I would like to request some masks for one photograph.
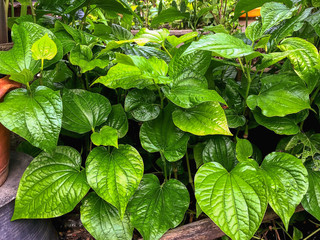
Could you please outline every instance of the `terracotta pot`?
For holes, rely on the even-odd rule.
[[[251,17],[256,17],[260,16],[260,12],[261,8],[258,8],[254,9],[248,12],[248,17],[253,18]],[[244,14],[239,17],[241,18],[246,18],[246,14]]]
[[[7,129],[0,123],[0,186],[4,183],[8,175],[9,168],[10,150],[10,131]],[[4,97],[7,92],[11,90],[22,86],[20,84],[13,81],[9,80],[9,76],[7,76],[1,79],[0,80],[0,102],[2,102]]]

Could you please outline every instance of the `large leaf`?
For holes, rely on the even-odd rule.
[[[144,45],[149,42],[162,44],[170,34],[169,30],[165,28],[158,30],[150,30],[146,28],[142,28],[135,36],[133,40],[138,44],[140,45]]]
[[[256,8],[260,7],[264,4],[268,2],[275,2],[274,0],[261,0],[257,1],[247,0],[239,0],[236,6],[234,13],[234,17],[235,19],[240,18],[238,17],[244,13],[242,12],[247,12]],[[291,6],[292,4],[293,3],[289,0],[276,0],[276,2],[281,2],[285,3],[286,5]]]
[[[176,126],[182,130],[199,136],[208,135],[220,134],[225,135],[232,135],[228,128],[228,126],[225,114],[222,108],[218,102],[207,102],[188,109],[178,109],[173,112],[173,121]]]
[[[191,53],[187,55],[182,55],[183,53],[186,49],[186,47],[182,46],[181,46],[175,54],[171,61],[170,60],[169,69],[169,75],[173,78],[174,78],[180,75],[186,71],[190,70],[190,66],[192,66],[192,71],[200,74],[203,75],[205,74],[210,64],[211,60],[211,53],[207,51],[196,51]]]
[[[192,42],[191,44],[183,54],[186,55],[198,50],[204,50],[213,52],[217,55],[226,58],[236,58],[249,55],[255,52],[250,46],[245,44],[242,40],[228,34],[222,33],[218,33],[213,35],[207,35],[203,37],[198,41]]]
[[[118,137],[120,138],[124,137],[127,134],[128,130],[128,120],[125,112],[121,104],[117,104],[112,106],[112,109],[107,119],[106,124],[107,125],[115,129],[117,129],[118,133]]]
[[[62,58],[63,54],[62,46],[60,42],[53,33],[49,30],[36,24],[28,22],[24,22],[19,25],[14,25],[12,29],[12,38],[14,43],[14,47],[8,51],[4,51],[0,52],[0,73],[8,75],[17,74],[21,73],[24,69],[30,70],[34,75],[40,71],[41,62],[33,59],[31,50],[33,43],[34,43],[46,34],[53,40],[57,47],[57,54],[53,59],[49,61],[45,61],[44,68],[58,61]],[[15,77],[15,81],[26,83],[23,81],[19,81],[19,77]]]
[[[246,28],[245,33],[246,37],[252,41],[253,42],[254,42],[259,39],[263,36],[263,32],[261,30],[261,26],[262,28],[261,22],[257,21],[255,21],[252,23]]]
[[[95,193],[90,193],[84,200],[82,205],[80,209],[81,221],[84,226],[90,233],[95,239],[99,240],[110,239],[124,240],[128,240],[132,239],[133,231],[133,227],[128,216],[126,214],[122,220],[117,210],[117,209],[110,204],[106,202],[102,199]]]
[[[257,169],[258,165],[253,161],[249,160],[238,164],[230,173],[223,166],[216,162],[205,163],[198,171],[195,177],[195,195],[198,203],[203,211],[218,225],[221,230],[234,240],[249,240],[254,234],[260,226],[268,204],[267,197],[267,193],[264,182]]]
[[[187,145],[189,138],[189,134],[185,133],[175,126],[172,120],[171,114],[172,110],[167,107],[160,115],[157,119],[147,122],[143,123],[140,132],[140,139],[142,147],[149,152],[159,152],[163,153],[166,159],[171,162],[176,161],[182,158],[185,154],[187,149]]]
[[[319,220],[320,218],[320,172],[318,171],[313,171],[312,166],[311,164],[307,164],[308,178],[309,186],[307,191],[301,202],[304,209],[312,215]]]
[[[62,122],[62,101],[58,92],[56,92],[44,86],[40,86],[30,95],[26,89],[18,89],[13,91],[6,95],[3,103],[0,103],[0,121],[4,126],[27,140],[33,145],[47,151],[53,150],[57,144]]]
[[[154,18],[153,19],[151,23],[151,27],[156,27],[161,24],[168,22],[172,23],[173,21],[186,19],[187,18],[189,17],[189,13],[183,13],[177,10],[176,8],[172,7],[161,11],[161,13],[159,15]]]
[[[235,153],[235,145],[230,139],[230,138],[223,136],[213,136],[205,146],[202,152],[202,158],[204,163],[213,162],[217,162],[221,164],[227,171],[231,171],[234,167],[236,165],[237,161]]]
[[[293,65],[296,72],[299,76],[301,78],[306,82],[310,91],[311,92],[317,84],[319,80],[319,70],[314,68],[314,67],[320,63],[320,59],[317,48],[311,43],[305,40],[300,38],[292,37],[293,38],[288,38],[282,41],[280,47],[279,45],[280,50],[285,51],[301,49],[299,51],[295,51],[291,53],[288,57]]]
[[[283,73],[281,74],[271,75],[261,79],[262,87],[259,95],[250,95],[247,100],[247,103],[250,108],[253,109],[257,106],[262,110],[263,115],[270,117],[278,116],[282,117],[289,114],[296,113],[302,110],[311,108],[309,102],[309,97],[308,90],[303,82],[299,77],[292,73]]]
[[[108,99],[101,95],[96,93],[92,93],[85,90],[76,89],[70,90],[65,89],[63,95],[63,121],[62,126],[67,130],[81,134],[94,130],[94,128],[102,124],[106,121],[108,116],[111,111],[111,105]]]
[[[61,216],[73,210],[75,207],[87,193],[90,188],[86,181],[85,171],[81,171],[81,156],[75,149],[65,146],[58,146],[53,153],[41,153],[32,161],[25,171],[21,179],[15,201],[15,210],[12,219],[13,220],[24,218],[49,218]]]
[[[119,149],[113,149],[111,153],[104,147],[98,147],[93,149],[88,156],[86,163],[86,170],[88,182],[89,184],[101,198],[110,203],[118,209],[120,217],[123,218],[125,214],[126,208],[129,201],[138,187],[143,175],[144,166],[143,165],[143,161],[138,151],[130,145],[119,145]]]
[[[158,179],[155,175],[147,174],[143,178],[138,189],[127,207],[131,217],[131,222],[135,228],[139,231],[145,240],[158,240],[168,229],[173,228],[179,225],[183,219],[186,211],[188,209],[190,200],[188,191],[184,184],[175,179],[171,179],[161,185],[160,184]]]
[[[123,47],[124,52],[128,55],[132,55],[141,56],[146,58],[150,58],[153,56],[159,59],[161,59],[168,63],[171,59],[167,53],[155,47],[149,46],[140,46],[137,45],[133,46],[129,46]]]
[[[283,4],[278,2],[268,2],[263,5],[261,9],[262,25],[261,33],[262,32],[263,34],[266,30],[271,28],[278,24],[283,20],[291,18],[293,14],[297,9],[296,7],[290,8],[289,8]]]
[[[148,121],[157,118],[160,113],[160,105],[156,103],[156,95],[153,91],[145,89],[139,90],[141,89],[134,89],[128,93],[125,100],[125,110],[126,112],[130,112],[135,119],[139,121]]]
[[[308,173],[301,160],[291,155],[286,153],[275,152],[266,156],[261,165],[262,173],[264,175],[268,192],[268,200],[270,205],[277,214],[282,220],[287,230],[288,228],[290,219],[294,212],[298,204],[300,203],[308,188]]]
[[[316,32],[319,37],[320,35],[320,10],[314,13],[305,20],[313,27],[315,32]]]

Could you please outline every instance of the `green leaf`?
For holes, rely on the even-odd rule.
[[[53,40],[57,47],[57,55],[51,60],[45,62],[44,67],[46,67],[62,59],[63,53],[62,46],[60,42],[52,32],[46,28],[40,26],[36,24],[28,22],[24,22],[19,25],[14,25],[12,29],[12,38],[14,45],[12,49],[8,51],[0,51],[0,73],[7,75],[15,75],[15,81],[17,81],[25,84],[31,78],[29,77],[25,78],[26,74],[22,72],[26,69],[31,71],[33,75],[37,74],[40,70],[41,63],[33,59],[31,49],[32,45],[44,35],[47,34]],[[19,80],[18,74],[22,74],[22,80]]]
[[[246,0],[239,0],[235,8],[234,15],[234,19],[236,19],[240,17],[243,13],[244,12],[249,12],[249,11],[262,6],[263,5],[268,2],[274,2],[274,0],[262,0],[258,1]],[[292,4],[293,3],[289,0],[276,0],[276,2],[280,2],[284,3],[290,7]]]
[[[113,146],[117,148],[118,148],[118,132],[117,130],[113,128],[108,126],[105,126],[101,128],[99,133],[97,132],[92,133],[91,138],[92,143],[96,145],[97,146],[102,146],[100,145],[107,146]]]
[[[273,75],[268,76],[261,79],[262,87],[259,95],[250,95],[247,100],[247,103],[250,109],[254,109],[257,105],[262,110],[262,114],[268,117],[280,116],[281,117],[285,116],[289,114],[296,113],[302,110],[306,109],[310,109],[308,89],[305,86],[301,79],[293,73],[288,72],[284,73]]]
[[[209,67],[210,66],[211,58],[211,53],[207,51],[196,51],[191,53],[187,55],[183,55],[184,52],[186,48],[187,47],[181,46],[171,60],[169,66],[169,75],[173,78],[174,78],[184,73],[184,72],[192,70],[194,72],[199,74],[200,75],[204,75]],[[192,69],[190,69],[190,66],[192,66]]]
[[[217,56],[219,56],[226,58],[236,58],[246,56],[254,53],[253,49],[248,45],[245,44],[242,40],[228,34],[220,33],[215,34],[203,36],[199,41],[192,42],[191,44],[183,54],[186,55],[194,52],[195,51],[203,50],[210,51],[214,52]]]
[[[130,222],[129,216],[125,215],[123,219],[121,219],[117,209],[110,204],[106,202],[102,199],[95,193],[90,193],[84,200],[81,206],[80,211],[81,221],[84,226],[93,237],[98,240],[104,240],[107,236],[109,240],[110,239],[128,240],[132,239],[133,233],[134,228]]]
[[[62,117],[62,102],[59,93],[43,86],[39,86],[33,93],[31,97],[26,89],[17,89],[7,94],[4,100],[0,105],[0,121],[4,126],[27,140],[33,145],[47,151],[51,151],[56,147],[61,127]]]
[[[314,67],[320,63],[320,60],[317,48],[311,43],[305,40],[300,38],[292,37],[293,38],[288,38],[282,41],[279,49],[283,51],[295,50],[300,49],[300,51],[294,51],[293,53],[289,54],[288,58],[293,65],[296,73],[302,79],[306,82],[310,91],[311,92],[317,84],[319,80],[319,70],[314,68]]]
[[[70,53],[70,62],[74,65],[78,65],[81,69],[81,73],[84,73],[93,69],[97,67],[102,68],[102,69],[108,66],[109,62],[108,57],[104,58],[100,55],[101,56],[97,58],[93,58],[93,54],[91,48],[85,45],[77,45]]]
[[[237,160],[235,152],[235,146],[234,142],[231,141],[230,138],[223,136],[213,136],[205,146],[202,153],[203,162],[205,163],[212,162],[217,162],[221,164],[227,171],[231,171],[235,166],[238,161]]]
[[[91,131],[96,127],[101,125],[106,121],[108,116],[111,111],[111,105],[108,99],[100,94],[96,93],[92,93],[88,91],[79,89],[67,90],[66,88],[63,93],[63,118],[62,127],[67,130],[81,134]]]
[[[295,227],[294,226],[293,235],[293,240],[299,240],[303,239],[303,234],[300,230]]]
[[[202,103],[216,101],[226,104],[225,100],[214,90],[210,90],[201,88],[191,85],[187,85],[183,86],[179,86],[171,88],[167,87],[166,86],[161,88],[165,96],[171,101],[178,106],[184,108],[191,108],[196,106]]]
[[[93,149],[88,156],[86,163],[86,170],[88,183],[101,198],[110,203],[118,209],[121,220],[124,217],[128,202],[135,192],[143,176],[143,169],[144,171],[143,161],[138,151],[130,145],[119,145],[119,149],[113,149],[111,153],[104,147],[98,147]]]
[[[161,13],[159,15],[153,18],[151,23],[151,27],[156,27],[161,24],[168,22],[171,23],[177,20],[182,20],[188,18],[190,14],[188,13],[183,13],[173,7],[172,7],[161,11]]]
[[[128,130],[128,120],[125,112],[121,104],[117,104],[112,106],[112,109],[107,119],[106,124],[107,125],[115,129],[117,129],[119,138],[122,138],[127,134]]]
[[[147,121],[152,120],[158,117],[160,113],[160,105],[156,103],[156,95],[153,91],[146,89],[138,90],[140,89],[132,89],[127,95],[125,101],[125,111],[130,113],[136,120],[141,121]]]
[[[169,30],[164,28],[159,30],[150,30],[146,28],[142,28],[135,36],[133,39],[138,45],[142,45],[142,46],[149,42],[161,44],[164,42],[169,35],[170,34]]]
[[[314,13],[305,20],[314,28],[314,30],[319,37],[320,35],[320,10]]]
[[[33,44],[31,50],[33,59],[38,60],[44,60],[44,59],[48,60],[52,60],[56,55],[58,50],[57,51],[57,47],[55,43],[48,35],[48,33],[47,32],[44,36],[35,42]]]
[[[218,102],[207,102],[188,109],[178,109],[173,112],[173,121],[175,125],[183,131],[189,132],[195,135],[201,136],[208,135],[220,134],[225,135],[232,135],[228,128],[226,117],[224,112],[222,108]]]
[[[128,30],[125,28],[121,26],[116,24],[112,24],[112,33],[117,40],[129,40],[133,38],[134,37],[132,33]]]
[[[277,25],[282,21],[286,19],[290,19],[295,11],[299,8],[297,7],[290,8],[281,3],[277,2],[269,2],[264,4],[261,8],[262,27],[261,31],[263,34],[266,30],[271,28]]]
[[[130,214],[132,224],[141,234],[145,240],[158,240],[168,229],[177,227],[182,222],[185,213],[189,206],[190,200],[188,191],[184,184],[174,179],[172,179],[160,185],[158,178],[154,175],[148,174],[143,177],[138,189],[128,205],[128,211]]]
[[[16,197],[14,214],[12,220],[27,218],[35,219],[36,218],[51,218],[60,216],[72,211],[85,195],[86,195],[90,188],[86,181],[86,176],[84,171],[81,171],[81,156],[75,149],[65,146],[58,146],[53,153],[47,153],[43,152],[36,157],[29,165],[25,171],[21,179]]]
[[[269,67],[282,60],[295,51],[286,51],[284,52],[274,52],[266,54],[262,54],[263,58],[261,62],[262,63],[257,66],[257,70],[262,70]]]
[[[23,69],[21,72],[17,73],[12,73],[10,76],[10,80],[11,80],[27,85],[27,83],[28,83],[34,80],[34,75],[31,71],[27,69]]]
[[[153,56],[159,59],[161,59],[168,63],[169,63],[171,59],[167,53],[155,47],[149,46],[137,46],[139,45],[132,46],[128,46],[128,45],[125,47],[123,47],[124,50],[127,55],[132,55],[141,56],[149,59],[150,58]]]
[[[235,111],[232,109],[225,109],[225,112],[229,128],[237,128],[245,125],[246,121],[246,119],[243,115],[239,114]]]
[[[267,190],[268,190],[268,200],[270,205],[280,218],[283,222],[286,229],[288,230],[289,222],[291,217],[295,211],[296,207],[300,203],[308,188],[308,173],[301,160],[289,154],[285,153],[278,152],[274,152],[266,156],[261,166],[263,176],[265,177]]]
[[[241,139],[237,138],[236,149],[236,153],[237,159],[241,162],[248,160],[248,158],[252,156],[253,152],[253,149],[251,143],[246,139]]]
[[[307,191],[301,202],[304,209],[317,219],[319,220],[320,218],[320,200],[318,196],[319,196],[320,192],[320,172],[318,171],[313,171],[312,166],[311,164],[307,164],[306,166],[308,173],[308,178],[309,186]]]
[[[179,37],[177,37],[174,35],[169,36],[168,35],[167,40],[174,48],[181,44],[186,42],[198,36],[198,32],[194,31],[196,32],[191,32],[183,35]]]
[[[195,196],[203,212],[207,214],[222,231],[234,240],[249,240],[253,236],[260,226],[268,204],[267,197],[267,193],[264,182],[257,169],[258,165],[253,161],[246,161],[237,165],[230,173],[223,166],[216,162],[205,163],[197,172],[195,178]]]
[[[143,123],[143,124],[140,130],[140,139],[142,147],[147,151],[152,153],[155,152],[159,152],[163,153],[165,157],[168,161],[173,162],[178,160],[182,158],[185,154],[187,149],[187,145],[189,138],[189,134],[182,131],[174,125],[171,115],[172,111],[168,106],[160,115],[157,119]]]
[[[193,150],[195,163],[196,163],[196,167],[197,169],[204,163],[203,156],[202,157],[204,149],[206,145],[205,143],[200,143],[202,142],[198,143],[194,146]]]
[[[256,21],[252,23],[246,28],[245,33],[246,37],[252,41],[253,42],[254,42],[259,39],[263,36],[263,32],[261,30],[262,26],[260,22],[258,21]]]

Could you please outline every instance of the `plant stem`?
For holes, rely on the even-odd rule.
[[[194,191],[195,191],[194,184],[193,185],[193,180],[191,172],[189,159],[188,152],[187,150],[186,153],[186,158],[188,173],[189,178],[189,182],[193,190]]]
[[[10,0],[5,0],[5,18],[7,22],[8,16],[9,2],[9,1]]]
[[[318,228],[318,229],[309,235],[305,238],[302,240],[307,240],[308,239],[314,235],[318,232],[320,231],[320,228]]]
[[[160,151],[161,158],[163,162],[163,168],[164,172],[165,182],[167,181],[167,173],[166,164],[166,160],[162,152]]]
[[[178,173],[177,175],[178,169],[177,170],[177,165],[174,161],[174,163],[172,163],[173,167],[174,178],[177,179],[178,179]]]
[[[245,100],[247,100],[247,96],[248,97],[251,84],[252,81],[250,73],[251,62],[250,60],[249,67],[246,68],[247,72],[247,77],[246,75],[247,79],[248,83],[247,82],[247,87],[246,91]]]
[[[11,0],[11,17],[14,17],[14,0]]]
[[[36,23],[36,16],[35,11],[33,6],[33,2],[34,1],[30,0],[30,5],[31,11],[33,18],[34,23]]]
[[[239,62],[239,63],[241,67],[242,71],[246,78],[247,78],[245,68],[244,70],[244,66],[240,57],[238,58]]]
[[[21,4],[21,9],[20,16],[26,16],[27,14],[27,9],[28,5]]]
[[[162,45],[162,47],[166,52],[169,56],[171,59],[172,57],[172,56],[165,46],[163,42]]]
[[[160,96],[161,103],[160,107],[161,107],[162,110],[163,108],[163,104],[164,106],[163,102],[164,98],[161,92],[161,91],[160,87],[156,84],[154,80],[153,79],[154,84],[158,91],[159,96]]]
[[[288,237],[292,240],[294,239],[290,236],[290,235],[282,226],[282,225],[277,222],[276,223],[283,231],[284,232],[285,232]]]

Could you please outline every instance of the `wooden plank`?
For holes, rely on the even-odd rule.
[[[3,43],[5,44],[0,44],[0,51],[6,51],[10,50],[13,46],[13,43]]]

